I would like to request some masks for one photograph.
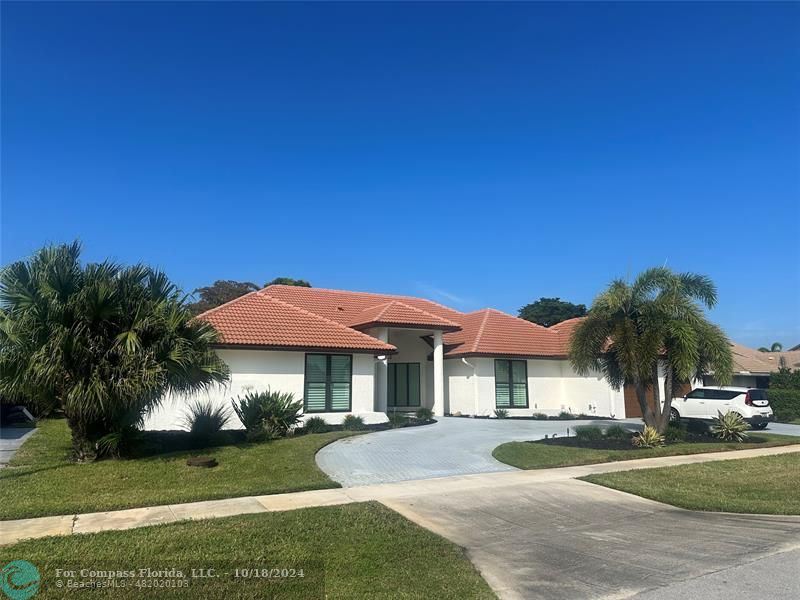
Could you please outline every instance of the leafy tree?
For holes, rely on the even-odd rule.
[[[193,315],[196,315],[226,303],[248,293],[255,291],[259,289],[254,283],[248,282],[241,282],[230,280],[217,280],[210,286],[198,288],[193,292],[200,296],[197,301],[188,305],[188,308]]]
[[[266,283],[264,287],[271,285],[283,285],[303,287],[312,287],[308,281],[300,279],[295,279],[287,277],[278,277]]]
[[[585,304],[574,304],[570,302],[563,301],[559,298],[547,298],[543,297],[538,300],[519,309],[518,316],[523,319],[548,327],[572,318],[585,316],[587,311]]]
[[[774,342],[771,346],[770,348],[765,347],[761,347],[757,349],[761,352],[780,352],[784,349],[783,348],[782,344],[778,342]]]
[[[652,268],[641,273],[632,284],[622,280],[616,280],[595,299],[585,319],[574,329],[570,342],[570,360],[576,371],[583,376],[595,370],[602,372],[613,388],[618,390],[625,384],[634,385],[645,424],[663,433],[669,422],[673,387],[712,370],[722,386],[732,379],[733,361],[728,340],[721,329],[706,319],[702,306],[711,307],[716,304],[717,294],[715,285],[706,277],[689,273],[677,274],[666,268]],[[662,406],[658,378],[660,366],[665,377]],[[647,389],[653,389],[654,407],[647,402]]]
[[[82,461],[94,459],[112,437],[122,438],[142,424],[143,418],[167,396],[194,393],[228,378],[228,370],[210,346],[219,338],[211,325],[195,320],[181,301],[181,293],[164,274],[139,264],[125,267],[111,262],[80,264],[79,242],[40,249],[29,260],[12,263],[0,271],[0,394],[15,397],[52,397],[65,414],[71,431],[75,459]]]

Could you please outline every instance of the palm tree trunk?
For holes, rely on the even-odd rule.
[[[673,398],[674,380],[674,375],[670,366],[668,364],[665,368],[664,395],[664,405],[659,424],[659,432],[663,433],[669,425],[671,409],[671,403]]]
[[[640,405],[643,420],[646,425],[653,427],[657,425],[653,412],[647,400],[646,392],[647,388],[643,383],[638,383],[634,386],[636,387],[637,398]]]
[[[96,461],[97,455],[96,442],[92,440],[89,427],[85,423],[81,423],[78,419],[70,418],[68,415],[67,421],[71,431],[72,447],[72,454],[75,461],[80,463]]]

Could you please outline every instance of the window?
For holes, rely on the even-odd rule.
[[[527,370],[527,362],[523,360],[505,360],[497,359],[495,365],[496,407],[501,408],[528,408]]]
[[[420,407],[420,363],[388,363],[388,405],[391,407]]]
[[[304,411],[308,413],[317,412],[349,412],[351,408],[352,386],[352,355],[343,355],[306,354],[305,369],[304,404]]]

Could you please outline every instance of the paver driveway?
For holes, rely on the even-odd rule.
[[[568,427],[574,435],[574,428],[581,425],[594,424],[606,426],[616,422],[632,428],[641,427],[641,420],[615,421],[557,421],[478,419],[454,417],[440,417],[436,424],[386,431],[337,441],[319,451],[316,460],[322,470],[345,487],[459,475],[517,470],[494,459],[491,454],[495,447],[507,441],[543,439],[545,435],[567,435]]]
[[[479,419],[444,417],[432,425],[393,430],[340,440],[320,450],[316,457],[319,467],[333,479],[346,487],[460,475],[517,470],[494,459],[491,454],[495,447],[509,441],[542,439],[546,435],[566,436],[568,427],[573,435],[574,428],[581,425],[594,424],[605,427],[611,424],[621,424],[633,430],[642,427],[641,419],[609,421],[556,421]],[[766,432],[800,436],[800,425],[771,424]]]
[[[29,428],[7,427],[2,427],[0,430],[0,468],[5,467],[19,448],[33,433],[35,429]]]

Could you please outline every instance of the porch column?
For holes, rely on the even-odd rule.
[[[375,412],[386,412],[388,408],[387,402],[388,394],[388,359],[385,355],[376,360],[375,369]],[[377,329],[374,335],[381,341],[388,343],[388,328],[384,327]]]
[[[434,416],[444,416],[444,388],[443,365],[443,340],[441,331],[434,331],[433,362],[433,386],[434,390],[433,407]]]

